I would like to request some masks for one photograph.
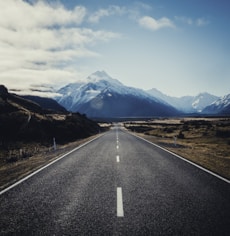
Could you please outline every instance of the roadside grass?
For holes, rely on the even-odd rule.
[[[146,122],[129,122],[125,123],[125,127],[148,140],[165,148],[214,172],[230,180],[230,118],[187,118],[185,119],[175,119],[153,120]]]
[[[92,139],[98,136],[98,134],[93,136],[63,145],[57,145],[57,149],[55,150],[51,147],[42,146],[37,144],[35,145],[30,144],[25,146],[24,151],[16,150],[11,150],[11,157],[9,157],[10,153],[5,151],[0,151],[0,191],[7,187],[33,172],[45,165],[58,158],[71,150]],[[22,156],[23,152],[28,155]]]

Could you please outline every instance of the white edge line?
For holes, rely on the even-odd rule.
[[[35,171],[18,181],[6,188],[1,191],[0,190],[0,195],[1,195],[13,188],[30,178],[40,172],[46,168],[62,159],[70,154],[75,151],[90,143],[104,135],[104,134],[101,135],[96,137],[91,140],[90,140],[85,143],[84,143],[81,145],[73,149],[67,153],[54,160],[48,164],[42,167]]]
[[[157,147],[173,155],[190,164],[210,174],[222,180],[223,181],[224,181],[229,184],[230,184],[230,180],[227,179],[207,169],[187,159],[186,159],[183,157],[164,148],[141,137],[136,135],[129,132],[128,133],[138,138],[147,142],[152,145]]]
[[[121,187],[117,187],[117,217],[124,217],[123,203],[122,194],[122,189]]]

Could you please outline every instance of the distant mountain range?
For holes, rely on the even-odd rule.
[[[153,89],[146,91],[150,94],[155,97],[164,101],[181,111],[185,113],[202,113],[203,110],[208,106],[214,102],[219,99],[219,97],[212,95],[208,93],[201,93],[196,96],[184,96],[179,98],[177,97],[168,96],[164,94],[157,90],[158,89],[153,88]]]
[[[104,71],[97,71],[88,77],[85,82],[70,84],[60,89],[58,93],[62,94],[62,97],[56,97],[57,101],[68,110],[70,111],[83,113],[90,117],[110,118],[127,117],[142,117],[165,116],[171,116],[180,115],[179,111],[170,105],[152,96],[148,93],[140,89],[126,86],[117,80],[112,78]]]
[[[214,102],[208,106],[203,109],[203,113],[208,114],[215,114],[217,113],[221,115],[230,115],[230,94],[227,95],[218,99]]]
[[[69,84],[56,91],[52,88],[41,86],[35,92],[39,92],[44,96],[47,92],[47,96],[52,96],[56,101],[50,98],[43,98],[36,96],[24,96],[24,98],[31,100],[45,109],[53,110],[56,112],[66,112],[66,110],[72,112],[78,112],[84,114],[92,118],[111,118],[146,117],[161,117],[186,115],[190,114],[207,115],[230,115],[230,94],[223,97],[218,97],[205,92],[201,93],[196,96],[192,96],[174,97],[166,95],[154,88],[146,91],[136,88],[125,86],[119,80],[111,78],[105,71],[97,71],[89,76],[83,81]]]
[[[206,93],[201,93],[196,96],[184,96],[179,98],[165,95],[157,89],[153,89],[145,91],[140,89],[126,86],[119,81],[110,77],[105,71],[97,71],[91,75],[83,82],[79,82],[67,85],[56,92],[63,95],[55,99],[69,111],[76,111],[87,114],[90,117],[138,117],[161,116],[172,116],[181,115],[182,113],[216,115],[230,114],[230,110],[226,101],[230,95],[222,98]],[[214,106],[217,102],[218,106]]]

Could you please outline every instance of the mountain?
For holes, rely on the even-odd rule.
[[[61,97],[56,97],[57,101],[68,110],[70,111],[83,113],[90,117],[116,118],[119,117],[140,117],[163,116],[172,116],[180,114],[176,109],[162,101],[153,97],[141,89],[125,86],[119,81],[110,77],[105,71],[97,71],[88,77],[86,81],[70,84],[62,88],[57,93],[64,95]]]
[[[9,147],[17,147],[23,145],[23,143],[41,143],[47,145],[51,144],[54,137],[56,138],[57,143],[66,143],[77,139],[86,137],[98,133],[100,126],[85,116],[78,113],[70,114],[66,112],[60,114],[60,111],[50,113],[50,110],[46,110],[36,103],[17,95],[9,93],[6,87],[0,84],[0,149],[4,149],[8,150]]]
[[[218,99],[210,105],[203,109],[202,113],[207,114],[213,114],[226,115],[230,115],[230,94],[227,95]]]
[[[168,96],[157,90],[158,89],[153,88],[153,89],[147,91],[149,94],[161,100],[166,102],[177,109],[186,113],[188,113],[201,112],[204,108],[212,103],[218,99],[219,97],[212,95],[208,93],[201,93],[196,96],[185,96],[177,98],[177,97]]]

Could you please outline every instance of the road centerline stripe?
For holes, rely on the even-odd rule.
[[[116,158],[117,163],[121,162],[120,161],[119,155],[117,155]]]
[[[117,187],[117,217],[124,217],[123,202],[122,193],[122,189],[121,187]]]

